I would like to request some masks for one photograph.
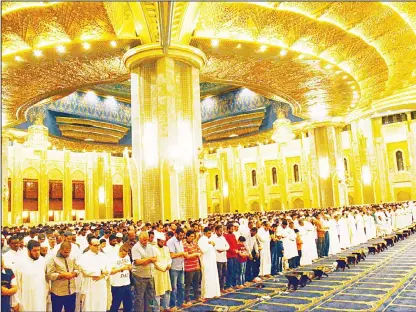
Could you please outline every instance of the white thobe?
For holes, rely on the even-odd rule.
[[[89,312],[92,311],[107,311],[107,277],[95,282],[92,277],[100,276],[102,271],[107,270],[108,272],[108,262],[104,253],[100,253],[96,254],[91,251],[88,251],[79,258],[79,265],[83,274],[81,293],[85,295],[85,300],[81,311]]]
[[[303,265],[308,265],[312,264],[311,252],[310,251],[310,246],[308,246],[308,237],[309,235],[307,229],[304,227],[306,226],[298,226],[299,233],[301,237],[303,243],[302,246],[302,256],[300,260],[300,265],[305,266]]]
[[[338,229],[336,220],[331,218],[328,222],[329,228],[328,233],[329,231],[329,255],[333,255],[338,253],[341,251],[339,238],[338,233]]]
[[[351,245],[354,246],[360,244],[357,234],[356,220],[355,219],[352,215],[349,215],[346,221],[347,221],[347,225],[349,228],[350,237]]]
[[[367,239],[364,228],[364,221],[361,215],[359,214],[358,213],[355,217],[356,223],[358,244],[359,243],[361,244],[366,242],[367,240]]]
[[[18,287],[19,307],[19,311],[28,311],[32,312],[39,311],[43,312],[47,310],[47,304],[46,306],[48,291],[48,284],[46,280],[46,264],[45,260],[41,255],[36,261],[26,255],[23,255],[21,260],[16,264],[14,271]]]
[[[282,236],[283,238],[284,257],[288,260],[294,257],[298,256],[298,253],[296,241],[296,234],[293,230],[288,227],[284,228],[280,227],[279,228],[278,236]]]
[[[270,240],[270,235],[269,231],[266,231],[262,226],[258,231],[258,237],[262,248],[260,251],[260,269],[259,274],[260,276],[269,275],[271,274],[271,261]]]
[[[14,270],[15,268],[17,263],[25,256],[27,256],[28,255],[21,251],[22,250],[15,251],[11,249],[4,254],[3,253],[3,258],[5,267]]]
[[[340,248],[346,249],[347,248],[351,247],[350,235],[346,219],[343,217],[341,217],[338,221],[338,225],[340,240]]]
[[[202,279],[201,286],[202,298],[209,298],[218,297],[221,295],[220,288],[218,273],[217,268],[216,256],[216,252],[215,247],[208,243],[210,242],[207,236],[203,235],[198,241],[198,245],[202,253],[201,260]]]

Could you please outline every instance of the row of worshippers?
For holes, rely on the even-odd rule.
[[[124,311],[132,311],[133,305],[132,284],[135,290],[134,311],[167,310],[174,307],[186,307],[197,301],[202,301],[249,285],[253,280],[278,274],[285,269],[310,264],[316,259],[362,243],[372,238],[389,233],[396,228],[406,227],[416,220],[416,210],[414,202],[402,205],[354,207],[338,209],[312,210],[228,215],[214,215],[209,218],[197,221],[149,224],[126,222],[113,222],[103,226],[98,225],[78,224],[82,228],[74,228],[70,225],[41,228],[39,232],[34,229],[25,233],[24,237],[16,235],[16,228],[4,233],[8,236],[8,246],[2,246],[2,252],[8,249],[2,256],[2,278],[8,283],[4,290],[4,301],[2,288],[2,311],[11,310],[8,306],[19,307],[20,311],[61,311],[64,306],[66,311],[117,311],[122,302]]]

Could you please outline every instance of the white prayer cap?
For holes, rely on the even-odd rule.
[[[95,226],[91,226],[91,229],[94,230],[95,230],[96,227]]]
[[[161,240],[165,241],[166,239],[165,235],[161,234],[163,233],[157,232],[155,234],[155,239],[157,240]]]
[[[239,225],[239,223],[235,222],[233,225],[238,227]]]
[[[116,237],[118,237],[122,238],[123,236],[123,234],[122,233],[118,233],[117,232]]]
[[[47,243],[45,242],[44,242],[40,244],[40,247],[44,247],[48,248],[49,247]]]

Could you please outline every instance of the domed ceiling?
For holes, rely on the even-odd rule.
[[[25,128],[28,124],[27,118],[40,106],[47,105],[51,120],[45,120],[52,134],[83,141],[88,138],[78,133],[91,120],[95,120],[94,140],[107,135],[106,143],[115,144],[128,143],[130,126],[128,122],[129,108],[129,74],[122,61],[122,57],[129,49],[142,44],[159,44],[168,48],[169,44],[189,44],[202,50],[208,59],[201,71],[201,97],[203,108],[203,136],[206,141],[224,140],[235,135],[244,136],[256,134],[269,127],[273,119],[272,101],[290,104],[290,116],[294,115],[305,120],[350,121],[379,111],[412,108],[416,103],[416,4],[412,2],[170,2],[2,2],[2,126]],[[88,101],[81,105],[83,111],[59,110],[50,107],[69,107],[63,99],[71,97],[79,102],[89,93],[90,101],[94,94],[87,91],[94,91],[100,103],[121,109],[105,113],[101,106]],[[107,113],[113,118],[108,120],[103,117]],[[248,101],[248,94],[257,100]],[[78,118],[77,122],[67,118]]]

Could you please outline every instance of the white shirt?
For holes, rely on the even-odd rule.
[[[23,251],[19,250],[17,252],[11,249],[4,254],[3,255],[4,263],[5,267],[13,270],[16,266],[16,265],[22,258],[25,255]]]
[[[216,261],[222,263],[227,262],[227,255],[226,251],[220,252],[217,251],[220,250],[229,250],[229,245],[224,236],[222,234],[219,238],[216,234],[213,234],[211,237],[211,241],[214,241],[215,245],[214,247],[216,251]]]
[[[126,270],[122,271],[112,275],[110,275],[110,278],[111,286],[118,287],[123,286],[130,285],[130,271]],[[115,253],[110,256],[109,261],[109,269],[110,273],[112,269],[119,269],[127,265],[130,265],[131,263],[129,255],[127,255],[123,258],[122,258],[117,254],[119,253]]]

